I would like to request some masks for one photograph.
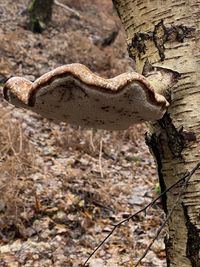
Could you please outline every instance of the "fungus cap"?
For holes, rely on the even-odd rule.
[[[120,130],[128,128],[131,124],[139,123],[145,121],[154,121],[162,118],[169,104],[163,95],[157,94],[152,86],[144,76],[134,72],[125,73],[110,79],[106,79],[99,77],[82,64],[75,63],[73,64],[65,65],[57,68],[43,75],[32,83],[27,79],[19,77],[10,78],[6,83],[4,89],[4,98],[9,102],[17,107],[26,108],[38,113],[44,117],[58,121],[62,121],[83,126],[103,129],[116,130]]]

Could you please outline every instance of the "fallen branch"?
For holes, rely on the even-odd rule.
[[[66,5],[63,4],[56,0],[54,0],[54,4],[55,4],[60,7],[61,7],[66,11],[67,11],[68,14],[69,12],[72,13],[79,18],[81,18],[81,15],[79,14],[80,13],[71,8]]]
[[[181,178],[164,191],[157,197],[147,205],[143,208],[131,215],[125,219],[116,224],[110,232],[101,242],[90,255],[86,260],[82,266],[86,266],[87,263],[91,258],[99,249],[109,238],[117,228],[118,228],[124,223],[129,221],[138,215],[139,213],[146,212],[147,209],[155,204],[157,200],[159,200],[162,196],[168,192],[181,182],[184,181],[184,182],[177,198],[171,210],[167,216],[165,220],[158,230],[156,234],[156,235],[143,254],[136,264],[136,266],[134,267],[137,267],[142,260],[146,255],[153,244],[157,238],[167,222],[171,216],[181,196],[185,190],[188,182],[191,177],[196,171],[200,166],[200,161],[190,172],[186,174]]]

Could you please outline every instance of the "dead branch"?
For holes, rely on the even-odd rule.
[[[103,170],[102,165],[102,153],[103,141],[102,136],[100,142],[99,157],[99,166],[101,177],[102,178],[104,178]]]
[[[128,222],[138,215],[139,214],[146,211],[148,208],[153,206],[156,202],[158,200],[165,194],[168,192],[181,182],[184,181],[178,196],[171,210],[162,224],[157,231],[156,235],[143,254],[136,264],[136,266],[134,267],[137,267],[142,260],[146,255],[157,238],[167,222],[171,216],[175,208],[183,193],[186,190],[187,184],[189,180],[196,171],[196,170],[200,168],[200,161],[190,172],[186,174],[174,183],[164,191],[157,197],[143,208],[131,215],[125,219],[114,225],[113,229],[109,232],[109,233],[100,243],[95,249],[89,256],[84,263],[83,266],[86,266],[87,263],[91,258],[99,249],[109,238],[113,233],[119,227],[126,222]]]
[[[79,14],[80,13],[71,8],[66,5],[63,4],[56,0],[54,0],[54,4],[55,4],[60,7],[61,7],[66,11],[68,12],[66,13],[73,13],[76,17],[81,18],[81,15]]]

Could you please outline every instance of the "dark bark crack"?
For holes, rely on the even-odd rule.
[[[162,192],[166,190],[166,186],[164,180],[162,170],[162,165],[163,153],[161,141],[161,136],[159,135],[158,137],[154,132],[152,135],[148,135],[147,132],[145,136],[145,141],[156,160],[157,164],[157,168],[159,180],[161,191]],[[168,213],[167,208],[167,196],[168,195],[164,194],[161,199],[164,212],[167,214]]]
[[[139,57],[141,58],[142,53],[144,55],[146,54],[147,46],[147,41],[152,41],[157,49],[161,60],[162,62],[165,58],[165,43],[168,42],[184,42],[184,39],[187,38],[191,37],[193,32],[195,31],[195,28],[182,25],[173,25],[169,27],[165,27],[163,19],[160,22],[156,24],[153,31],[145,32],[138,32],[134,34],[131,44],[130,43],[128,47],[129,55],[134,58],[132,51],[130,51],[134,48],[137,52]]]
[[[186,222],[185,222],[187,229],[187,239],[186,254],[192,265],[192,267],[200,267],[200,260],[199,256],[200,248],[200,236],[199,231],[196,226],[192,223],[188,214],[188,209],[182,202],[185,218]]]
[[[181,154],[183,150],[185,147],[185,142],[186,142],[182,134],[183,130],[182,128],[179,132],[174,125],[168,113],[166,113],[161,120],[157,121],[162,130],[160,134],[158,135],[154,133],[150,135],[146,134],[145,139],[146,143],[148,146],[151,152],[154,156],[157,164],[157,168],[161,190],[162,193],[166,188],[166,187],[163,175],[162,166],[162,162],[164,158],[165,160],[165,153],[163,149],[163,142],[167,142],[168,144],[168,149],[170,150],[171,154],[174,159],[182,159],[182,155]],[[166,214],[168,213],[167,208],[167,195],[162,196],[162,201],[163,209]]]
[[[166,257],[167,267],[170,267],[170,259],[172,259],[171,251],[173,251],[173,239],[170,237],[168,237],[167,234],[164,238],[165,247]]]
[[[154,43],[158,50],[161,61],[163,61],[165,58],[165,44],[168,39],[168,31],[163,22],[163,20],[161,20],[157,25],[156,23],[153,33],[153,39]]]
[[[183,150],[185,147],[185,142],[184,138],[181,133],[181,132],[178,131],[174,125],[170,116],[168,113],[165,113],[165,114],[161,120],[159,120],[159,124],[161,127],[165,132],[168,139],[168,146],[174,158],[182,158],[181,154]]]

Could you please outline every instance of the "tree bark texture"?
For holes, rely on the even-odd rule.
[[[150,130],[146,138],[148,145],[156,160],[161,188],[163,190],[168,187],[187,172],[193,169],[200,160],[200,0],[113,0],[127,35],[128,50],[130,55],[136,62],[136,68],[139,73],[144,73],[148,75],[148,65],[162,67],[166,71],[169,69],[180,74],[178,83],[172,88],[170,92],[162,92],[169,100],[169,94],[171,99],[170,106],[166,115],[161,120],[150,125]],[[167,266],[190,267],[200,267],[200,171],[197,171],[190,180],[186,191],[168,223],[169,233],[165,240],[167,259]],[[163,206],[166,213],[170,211],[181,187],[181,184],[163,198]],[[161,91],[158,84],[157,91]]]
[[[47,24],[51,21],[52,13],[53,0],[31,0],[28,7],[28,11],[30,16],[29,26],[30,30],[36,33],[40,33],[45,29]]]

